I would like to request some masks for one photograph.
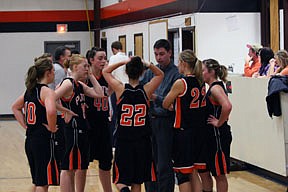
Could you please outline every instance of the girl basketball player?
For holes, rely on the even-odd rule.
[[[149,99],[151,98],[152,94],[160,84],[163,78],[163,72],[151,63],[145,65],[154,73],[154,77],[146,85],[139,85],[139,78],[142,74],[144,70],[144,66],[140,58],[141,57],[134,57],[130,60],[110,65],[102,71],[106,80],[113,90],[115,91],[117,100],[117,120],[116,141],[115,160],[113,166],[113,180],[120,192],[129,192],[130,190],[127,186],[131,186],[131,191],[136,192],[141,192],[141,184],[146,181],[150,181],[155,180],[155,176],[154,167],[152,163],[152,151],[151,136],[152,132],[149,120]],[[129,84],[122,84],[122,82],[118,80],[111,74],[114,69],[126,64],[126,70],[129,80]]]
[[[204,191],[212,191],[213,184],[212,179],[210,173],[211,172],[215,179],[216,183],[217,192],[228,192],[228,184],[226,176],[229,172],[230,162],[230,147],[232,140],[231,129],[227,122],[230,113],[232,109],[232,106],[228,98],[225,87],[222,81],[226,82],[227,72],[227,68],[224,66],[219,64],[216,60],[213,59],[203,60],[203,78],[205,82],[209,85],[209,89],[206,94],[208,98],[207,101],[208,111],[210,115],[207,122],[210,126],[208,128],[208,143],[207,147],[208,151],[208,167],[210,172],[205,172],[200,174],[203,184]]]
[[[26,131],[25,150],[29,164],[32,178],[32,182],[35,186],[33,191],[48,191],[48,186],[58,184],[58,172],[56,163],[54,156],[54,143],[51,139],[51,135],[53,138],[53,133],[57,131],[56,122],[56,102],[55,92],[46,85],[54,81],[54,70],[52,62],[49,58],[40,58],[35,61],[34,65],[29,68],[25,82],[26,88],[27,88],[24,94],[19,97],[12,105],[12,110],[16,119]],[[24,108],[25,115],[21,112]],[[51,160],[54,160],[52,163]]]
[[[108,95],[110,95],[108,89],[108,84],[104,78],[102,74],[103,69],[107,63],[105,49],[94,47],[86,53],[86,57],[91,67],[92,73],[98,81],[102,87],[104,91],[105,96],[101,98],[97,98],[85,97],[87,106],[88,104],[87,113],[87,119],[89,123],[89,131],[90,157],[90,161],[97,160],[99,161],[99,176],[104,192],[112,192],[111,179],[111,174],[110,172],[112,164],[112,147],[111,130],[109,126],[109,104]],[[87,84],[90,88],[92,85],[91,80],[88,80]]]
[[[185,76],[175,82],[170,91],[165,98],[163,102],[163,107],[167,109],[173,109],[172,105],[175,100],[175,109],[176,115],[174,125],[174,132],[173,155],[172,154],[173,161],[173,168],[176,173],[178,181],[180,192],[198,192],[202,191],[202,186],[196,169],[205,169],[206,167],[205,160],[203,156],[204,149],[206,143],[205,140],[207,133],[205,132],[206,128],[206,115],[205,84],[202,77],[202,63],[197,58],[192,50],[185,50],[180,53],[178,66],[179,72]]]
[[[88,136],[87,131],[88,127],[87,126],[85,108],[86,108],[85,101],[85,95],[93,98],[100,97],[104,97],[102,88],[89,70],[89,65],[86,58],[84,56],[73,54],[70,59],[66,61],[65,65],[70,67],[71,72],[71,76],[63,80],[58,88],[55,90],[56,94],[56,99],[61,99],[62,106],[74,112],[77,116],[66,115],[65,118],[66,126],[64,130],[65,140],[65,153],[62,162],[62,167],[60,185],[61,191],[66,192],[75,191],[75,184],[77,192],[84,192],[86,177],[86,173],[89,162],[88,152],[89,148]],[[92,82],[93,87],[91,88],[79,80],[88,79]]]

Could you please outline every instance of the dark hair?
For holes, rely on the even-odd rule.
[[[202,66],[202,62],[199,60],[197,58],[195,54],[192,50],[188,49],[187,49],[183,51],[179,54],[179,60],[182,61],[186,62],[189,66],[193,73],[196,77],[201,85],[203,83]]]
[[[34,65],[29,68],[26,76],[25,85],[27,89],[28,93],[29,92],[36,87],[37,82],[41,80],[44,76],[46,71],[52,70],[53,69],[53,65],[51,59],[47,58],[40,58],[35,61]]]
[[[159,39],[161,40],[157,40],[154,44],[153,48],[155,48],[153,49],[157,48],[155,49],[164,48],[167,52],[171,50],[172,47],[170,41],[169,41],[165,39]]]
[[[207,67],[209,73],[210,72],[213,70],[215,71],[215,74],[216,78],[220,78],[222,81],[227,82],[227,73],[228,75],[227,69],[224,65],[220,65],[218,61],[213,59],[207,59],[202,61],[205,66]]]
[[[269,64],[269,62],[273,57],[274,59],[274,53],[272,49],[268,47],[264,47],[259,50],[259,54],[261,61],[261,66],[259,70],[259,74],[262,75],[264,74],[265,67]]]
[[[52,59],[52,54],[50,53],[43,53],[41,56],[34,58],[34,62],[35,62],[40,59],[47,58],[51,57]]]
[[[90,59],[95,57],[96,53],[99,51],[106,51],[102,48],[96,47],[92,47],[91,49],[86,52],[86,57],[88,61],[89,65],[91,65]]]
[[[60,56],[64,56],[65,55],[65,51],[68,50],[70,50],[70,48],[64,46],[60,46],[56,48],[55,51],[54,57],[55,61],[59,61],[60,60]]]
[[[139,79],[139,78],[142,74],[144,70],[144,66],[140,57],[136,56],[131,58],[131,61],[126,64],[126,72],[129,78],[135,80]]]
[[[117,49],[118,50],[122,50],[123,46],[122,48],[122,43],[119,41],[115,41],[111,44],[111,48]]]

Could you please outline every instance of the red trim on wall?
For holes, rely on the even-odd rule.
[[[159,6],[165,4],[172,3],[170,2],[175,2],[178,0],[147,0],[143,1],[139,0],[125,0],[125,1],[102,8],[101,9],[101,19],[106,19],[117,16],[125,14],[142,10],[153,7]]]
[[[14,23],[19,22],[17,23],[26,22],[68,22],[87,21],[86,14],[86,10],[44,10],[42,11],[0,11],[0,23]],[[178,1],[176,0],[147,0],[143,1],[139,0],[123,0],[122,2],[105,7],[101,9],[101,19],[106,19],[126,14],[143,10],[145,9],[162,5]],[[94,13],[93,9],[88,11],[90,21],[94,21]]]
[[[59,10],[55,11],[14,11],[0,12],[0,23],[24,22],[61,22],[67,21],[65,22],[74,21],[87,21],[86,12],[85,10]],[[93,9],[88,11],[90,21],[94,21],[94,13]]]

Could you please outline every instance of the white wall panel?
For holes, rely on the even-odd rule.
[[[1,0],[0,3],[0,11],[21,11],[36,10],[34,11],[41,10],[81,10],[85,9],[85,0]],[[88,0],[88,6],[89,10],[93,10],[94,0]]]
[[[231,149],[231,156],[235,158],[256,166],[287,177],[286,166],[286,155],[288,155],[287,147],[285,150],[285,129],[287,134],[288,129],[287,122],[287,115],[288,97],[287,93],[281,97],[282,115],[283,116],[270,118],[267,111],[266,102],[268,79],[262,78],[251,78],[230,76],[229,79],[232,83],[233,90],[229,97],[233,106],[233,108],[229,120],[231,126],[233,138]]]
[[[11,107],[12,102],[25,90],[25,76],[28,69],[33,63],[34,57],[39,56],[44,52],[44,41],[80,41],[81,52],[84,56],[86,52],[90,47],[89,32],[69,32],[64,34],[50,33],[0,33],[0,43],[1,60],[0,67],[1,65],[0,76],[0,85],[1,89],[0,94],[0,114],[12,114]]]
[[[143,57],[146,61],[147,60],[149,59],[148,38],[148,22],[145,22],[137,24],[129,25],[102,30],[102,32],[106,32],[107,42],[107,58],[110,58],[112,55],[111,45],[113,41],[118,41],[119,36],[126,35],[126,47],[127,55],[130,50],[134,55],[134,34],[144,33],[143,34]]]

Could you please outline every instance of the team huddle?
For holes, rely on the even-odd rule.
[[[231,128],[227,123],[232,107],[227,95],[224,83],[227,76],[227,70],[225,66],[221,65],[214,59],[200,61],[192,50],[184,50],[179,55],[178,69],[171,59],[172,52],[170,42],[163,39],[156,41],[153,47],[157,65],[144,61],[139,57],[123,57],[116,62],[108,64],[105,49],[94,47],[86,52],[86,56],[71,53],[69,49],[63,47],[55,51],[55,59],[57,63],[53,64],[52,55],[44,54],[34,60],[34,64],[28,70],[25,82],[26,90],[11,106],[16,119],[26,131],[25,150],[29,165],[34,187],[33,191],[48,191],[49,185],[60,185],[60,190],[64,192],[84,192],[87,170],[91,161],[99,160],[99,176],[104,192],[112,192],[111,169],[113,170],[113,182],[120,192],[141,192],[141,186],[144,182],[146,192],[174,192],[175,174],[180,192],[188,192],[213,191],[213,175],[215,179],[217,192],[228,192],[228,184],[226,176],[229,172],[230,158],[230,146],[232,141]],[[113,54],[120,56],[121,44],[112,44]],[[127,77],[127,82],[118,77],[116,71],[120,69]],[[63,72],[61,78],[54,72],[59,69]],[[112,135],[111,124],[116,125]],[[112,146],[115,146],[115,153],[113,158]],[[113,107],[113,116],[110,112]]]

